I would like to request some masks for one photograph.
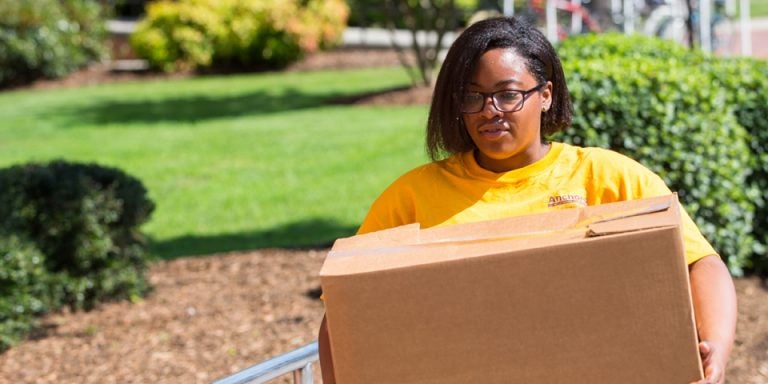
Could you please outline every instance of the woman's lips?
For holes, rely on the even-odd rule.
[[[496,139],[501,137],[509,133],[508,129],[505,125],[501,124],[493,123],[495,124],[488,124],[481,126],[478,130],[479,136],[489,139]]]

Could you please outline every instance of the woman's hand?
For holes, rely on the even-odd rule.
[[[721,353],[718,353],[718,348],[714,347],[712,344],[706,341],[699,342],[699,350],[701,355],[704,371],[705,379],[698,381],[690,384],[720,384],[724,383],[724,378],[726,359]]]

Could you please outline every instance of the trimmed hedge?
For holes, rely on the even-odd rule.
[[[757,241],[752,264],[752,268],[768,275],[768,215],[768,197],[765,193],[768,189],[768,117],[768,65],[768,61],[748,59],[709,61],[703,67],[712,80],[712,86],[726,90],[727,103],[732,107],[737,120],[749,133],[748,143],[753,154],[751,166],[752,173],[748,179],[748,184],[758,192],[754,198],[756,212],[753,224],[753,235]]]
[[[144,276],[149,258],[145,241],[138,229],[149,217],[154,208],[141,182],[117,169],[97,165],[55,161],[47,164],[27,164],[0,169],[0,256],[4,257],[0,266],[0,289],[10,293],[11,303],[0,300],[0,332],[24,331],[24,323],[30,315],[40,311],[68,306],[74,309],[90,309],[102,301],[139,297],[150,288]],[[17,304],[13,292],[30,292],[21,295]],[[33,292],[46,292],[44,297]]]
[[[765,156],[765,151],[755,153],[749,149],[757,141],[754,124],[748,125],[746,114],[754,118],[758,103],[763,102],[761,112],[766,114],[764,96],[753,95],[765,82],[758,85],[756,77],[746,81],[742,73],[749,68],[760,73],[760,63],[721,60],[686,50],[671,42],[639,36],[605,35],[598,38],[591,36],[569,38],[558,47],[567,74],[575,112],[574,127],[557,138],[577,144],[611,148],[638,160],[659,174],[673,190],[678,192],[681,200],[704,234],[713,244],[735,274],[740,274],[745,269],[754,269],[765,263],[765,238],[756,226],[765,221],[765,207],[760,196],[756,178],[759,173],[756,156]]]
[[[699,52],[691,50],[667,39],[650,38],[642,35],[626,35],[618,33],[606,33],[604,34],[583,34],[570,37],[562,42],[557,46],[558,55],[564,63],[577,60],[596,60],[616,58],[632,58],[645,61],[650,60],[663,60],[673,65],[682,63],[705,61],[705,56]]]
[[[146,17],[131,36],[131,43],[137,55],[147,60],[153,68],[168,71],[189,69],[244,70],[282,68],[309,53],[332,46],[339,40],[346,25],[349,10],[343,0],[253,0],[186,0],[178,1],[162,0],[148,4]]]
[[[106,31],[99,3],[95,0],[0,0],[0,79],[0,88],[22,85],[41,78],[55,78],[64,76],[92,62],[97,61],[104,57],[106,51],[105,47]]]

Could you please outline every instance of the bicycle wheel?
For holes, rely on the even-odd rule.
[[[688,36],[688,32],[684,15],[678,14],[672,6],[665,4],[653,9],[643,24],[643,33],[646,35],[659,37],[675,41],[683,45],[689,45]]]

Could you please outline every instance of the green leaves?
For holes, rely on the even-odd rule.
[[[106,31],[99,4],[96,0],[0,0],[0,13],[3,19],[0,23],[0,88],[27,83],[42,77],[61,77],[91,62],[101,59],[105,54],[104,41],[106,37]]]
[[[557,138],[582,145],[608,147],[634,158],[659,174],[680,197],[686,208],[735,274],[768,265],[764,247],[767,241],[766,205],[758,192],[768,187],[765,157],[768,107],[764,94],[767,83],[768,65],[762,61],[718,59],[685,49],[671,42],[639,36],[603,35],[566,39],[559,48],[566,73],[572,74],[569,79],[575,113],[573,128]]]
[[[143,275],[149,259],[138,226],[147,221],[155,205],[146,197],[146,191],[140,182],[117,169],[90,164],[81,164],[56,161],[48,164],[29,164],[0,169],[0,350],[29,328],[33,315],[43,310],[69,306],[75,309],[90,308],[105,300],[131,298],[145,293],[149,286]]]
[[[154,68],[170,71],[182,69],[235,69],[248,70],[268,68],[281,68],[297,60],[304,54],[328,47],[337,42],[346,26],[349,9],[342,0],[281,1],[269,0],[248,1],[244,0],[194,0],[176,1],[164,0],[148,4],[147,16],[137,27],[131,38],[131,43],[137,55],[147,60]]]
[[[44,257],[32,243],[14,235],[0,235],[0,351],[5,350],[19,340],[21,336],[31,329],[35,315],[40,313],[47,309],[49,298],[46,294],[46,277],[44,265]]]

